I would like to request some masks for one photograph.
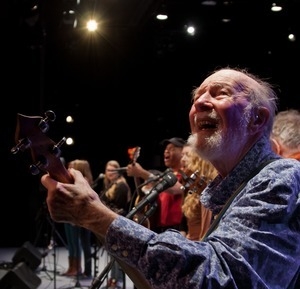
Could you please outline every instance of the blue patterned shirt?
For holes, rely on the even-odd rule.
[[[206,189],[201,197],[203,204],[217,214],[229,198],[254,168],[264,161],[270,159],[278,159],[263,168],[257,175],[252,178],[233,201],[222,217],[216,229],[203,241],[189,241],[176,230],[169,230],[159,235],[122,216],[118,217],[109,227],[106,238],[106,247],[110,254],[128,263],[142,272],[153,288],[176,289],[187,289],[201,288],[210,289],[225,288],[256,289],[267,288],[271,289],[296,288],[293,281],[300,267],[300,162],[293,159],[284,159],[280,158],[272,152],[268,141],[265,137],[256,143],[244,158],[232,171],[227,177],[222,179],[219,175]]]

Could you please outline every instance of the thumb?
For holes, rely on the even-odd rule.
[[[51,177],[50,176],[49,174],[44,174],[41,178],[41,182],[43,186],[47,189],[50,189],[51,187],[55,187],[57,183],[58,182]]]

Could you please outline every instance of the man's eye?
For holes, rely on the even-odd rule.
[[[228,91],[226,90],[221,90],[220,93],[220,95],[224,95],[229,96],[230,95]]]

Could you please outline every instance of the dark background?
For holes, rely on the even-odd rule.
[[[250,0],[217,1],[215,6],[204,6],[200,0],[181,1],[177,0],[164,1],[156,0],[99,1],[83,0],[76,6],[75,1],[59,0],[46,1],[30,0],[4,0],[1,5],[1,85],[2,89],[1,138],[2,173],[1,214],[1,231],[0,246],[19,246],[28,240],[44,245],[53,226],[63,235],[62,224],[54,224],[49,221],[45,204],[45,194],[40,185],[39,176],[32,176],[28,169],[31,162],[30,150],[13,155],[10,151],[15,144],[15,134],[17,113],[33,116],[44,116],[44,111],[53,110],[57,117],[44,137],[57,142],[64,136],[74,136],[75,146],[62,146],[62,153],[67,161],[76,158],[85,158],[90,161],[95,179],[103,171],[106,160],[115,159],[124,167],[130,161],[127,151],[130,147],[141,146],[141,151],[138,160],[145,168],[162,168],[160,140],[175,136],[186,138],[189,133],[188,115],[192,89],[199,84],[210,71],[221,66],[232,66],[245,67],[276,85],[280,98],[279,109],[299,108],[299,56],[300,0],[285,0],[284,10],[276,14],[270,12],[272,1]],[[82,26],[89,10],[102,21],[100,30],[91,36]],[[62,13],[69,7],[74,8],[78,19],[78,26],[74,29]],[[163,7],[170,13],[167,22],[157,22],[154,14]],[[193,23],[197,26],[196,34],[190,38],[183,31],[188,23]],[[65,124],[65,117],[70,113],[74,115],[76,121],[71,125]],[[293,42],[288,41],[287,34],[293,31],[298,38]],[[225,17],[232,19],[228,24],[220,20]],[[31,11],[34,4],[39,5],[37,10]]]

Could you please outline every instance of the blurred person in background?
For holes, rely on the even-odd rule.
[[[300,111],[295,109],[291,109],[278,112],[275,117],[271,134],[271,139],[272,147],[275,152],[283,157],[292,158],[296,158],[294,159],[300,160]]]
[[[181,207],[183,199],[183,191],[181,190],[178,194],[171,193],[166,190],[160,193],[157,198],[157,207],[154,213],[150,219],[150,228],[155,232],[159,233],[171,228],[179,230],[181,222],[182,216],[182,211]],[[182,150],[185,143],[184,139],[178,137],[174,137],[169,139],[165,139],[160,143],[164,147],[163,158],[165,167],[171,169],[176,177],[180,183],[182,177],[180,172],[181,166],[181,160]],[[146,180],[155,176],[150,172],[152,171],[144,169],[137,161],[135,164],[129,164],[127,167],[127,175],[136,177]]]
[[[105,166],[105,172],[103,182],[103,187],[99,194],[101,201],[108,207],[119,215],[126,216],[128,212],[131,199],[132,196],[130,187],[126,179],[122,173],[119,162],[115,160],[109,160]],[[125,274],[117,262],[113,262],[113,265],[110,272],[110,277],[108,280],[108,284],[105,288],[109,289],[114,288],[123,288],[124,283],[125,279]]]
[[[81,278],[91,278],[92,274],[92,264],[91,241],[91,232],[84,228],[65,223],[64,226],[68,249],[68,270],[61,275],[66,276],[75,276],[80,275]],[[75,159],[67,164],[67,168],[73,168],[80,171],[91,186],[93,183],[93,177],[90,164],[87,160],[83,159]],[[84,271],[82,271],[82,251],[84,258]]]
[[[183,215],[180,232],[190,240],[197,241],[202,239],[210,226],[212,221],[212,212],[201,204],[200,199],[200,195],[207,185],[216,177],[218,173],[211,163],[199,157],[199,156],[189,144],[185,144],[182,151],[181,165],[182,177],[182,183],[185,194],[182,206]]]
[[[159,177],[163,175],[163,172],[160,171],[155,169],[151,169],[148,171],[150,174],[148,178],[144,183],[140,184],[141,188],[138,188],[140,191],[136,198],[134,199],[134,203],[131,207],[133,208],[137,206],[146,196],[150,194],[153,187],[159,182],[161,178]],[[151,219],[153,215],[157,209],[157,200],[155,199],[154,201],[150,202],[143,208],[134,215],[132,219],[136,222],[143,225],[148,228],[151,228]]]

